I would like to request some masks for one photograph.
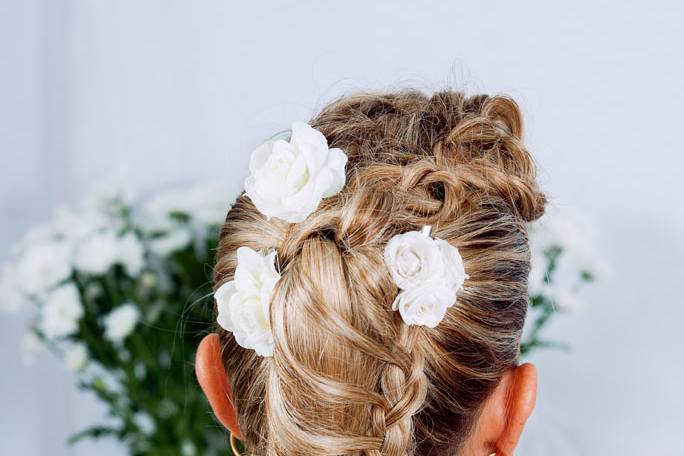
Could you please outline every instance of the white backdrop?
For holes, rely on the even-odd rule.
[[[332,97],[362,89],[458,87],[469,92],[508,93],[518,100],[526,114],[527,142],[539,161],[542,183],[559,212],[572,213],[595,224],[601,251],[614,268],[612,281],[586,294],[587,310],[558,322],[552,329],[557,337],[572,341],[572,353],[549,352],[536,356],[541,378],[538,407],[519,453],[523,455],[680,455],[684,410],[681,322],[684,317],[684,215],[680,174],[684,163],[681,137],[684,100],[683,3],[674,1],[636,2],[622,1],[528,2],[362,1],[324,2],[306,1],[252,2],[156,0],[0,0],[0,210],[2,215],[0,254],[29,225],[43,219],[54,204],[76,198],[101,178],[117,171],[142,189],[207,177],[223,178],[237,190],[245,173],[251,147],[295,119],[307,119]],[[23,367],[17,348],[22,315],[0,317],[0,352],[3,366],[0,381],[0,455],[91,455],[96,447],[88,444],[69,450],[63,444],[65,437],[98,415],[99,408],[71,388],[72,377],[47,357],[36,367]],[[97,451],[101,456],[121,454],[112,443]]]

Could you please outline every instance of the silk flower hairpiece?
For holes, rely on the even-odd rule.
[[[252,153],[250,161],[250,174],[245,181],[245,192],[259,211],[268,218],[276,217],[290,223],[301,222],[314,212],[322,200],[341,191],[346,181],[345,170],[348,156],[339,148],[329,148],[325,135],[304,123],[293,123],[289,142],[281,139],[264,143]],[[405,324],[434,328],[445,317],[447,309],[455,304],[457,294],[468,277],[459,250],[447,242],[430,236],[431,226],[426,226],[420,231],[410,231],[393,236],[385,247],[384,260],[399,291],[392,305],[392,310],[399,312]],[[274,343],[270,322],[269,308],[273,290],[280,277],[276,267],[276,251],[261,252],[244,246],[237,249],[237,264],[233,279],[220,286],[214,294],[218,310],[217,322],[223,329],[232,332],[237,343],[244,348],[252,349],[261,356],[272,356]]]

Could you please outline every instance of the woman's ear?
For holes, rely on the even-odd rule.
[[[241,435],[232,398],[232,393],[221,357],[220,340],[218,334],[208,334],[200,343],[197,350],[195,362],[195,371],[200,385],[210,404],[217,419],[236,437],[240,439]]]
[[[486,401],[480,415],[472,444],[479,447],[490,448],[494,446],[497,456],[512,456],[518,443],[525,425],[535,406],[537,387],[537,373],[534,365],[527,363],[507,371],[494,391]]]

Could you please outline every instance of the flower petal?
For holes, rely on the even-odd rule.
[[[304,154],[312,171],[318,171],[325,163],[327,159],[328,145],[327,140],[321,132],[302,122],[294,122],[291,127],[292,131],[290,142],[293,145]]]
[[[436,239],[441,253],[444,264],[444,283],[455,291],[457,291],[463,287],[465,280],[469,278],[468,274],[465,272],[463,260],[458,249],[446,241],[441,239]]]
[[[230,301],[237,292],[234,281],[230,281],[225,283],[215,292],[214,297],[216,301],[218,310],[217,323],[224,329],[228,331],[233,331],[234,326],[231,318],[230,317]]]
[[[244,246],[237,248],[237,265],[234,276],[237,290],[241,292],[252,292],[260,289],[259,280],[259,276],[263,266],[262,255],[249,247]]]
[[[328,162],[326,165],[330,178],[329,184],[323,191],[323,197],[328,197],[338,193],[344,186],[346,182],[346,176],[345,169],[348,159],[347,155],[340,148],[334,148],[329,150]]]
[[[447,308],[451,306],[455,298],[450,289],[435,283],[428,283],[423,286],[400,292],[395,300],[392,307],[393,310],[399,310],[401,317],[407,325],[418,325],[433,328],[437,326],[442,320],[446,314]]]
[[[264,166],[271,154],[274,145],[274,141],[267,141],[256,148],[252,153],[250,158],[249,169],[251,173],[255,173],[258,170]]]

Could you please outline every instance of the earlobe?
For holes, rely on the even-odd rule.
[[[218,334],[208,334],[199,344],[196,355],[195,371],[200,385],[210,404],[217,419],[237,438],[241,438],[235,409],[232,399],[232,393],[221,357],[220,340]]]
[[[527,363],[515,368],[511,373],[510,381],[506,392],[507,402],[506,421],[504,425],[504,430],[496,443],[498,450],[498,454],[502,456],[512,455],[518,443],[525,425],[535,407],[537,387],[537,375],[536,368],[531,364]]]

